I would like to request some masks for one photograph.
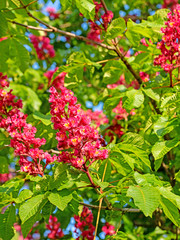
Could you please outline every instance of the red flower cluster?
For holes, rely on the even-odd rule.
[[[29,37],[37,53],[37,55],[39,59],[44,60],[48,58],[52,58],[55,57],[55,51],[53,45],[50,44],[50,40],[49,38],[44,36],[40,36],[30,35]]]
[[[51,215],[49,219],[49,223],[48,221],[49,224],[46,224],[46,228],[51,231],[50,232],[48,235],[48,238],[53,239],[59,239],[63,237],[64,235],[64,234],[61,228],[60,229],[60,224],[57,219],[58,218],[54,217]]]
[[[100,125],[107,124],[109,121],[105,114],[104,115],[103,111],[94,111],[94,112],[91,110],[86,110],[88,111],[84,111],[84,114],[88,117],[90,117],[92,123],[98,128]]]
[[[178,3],[178,0],[164,0],[164,2],[162,6],[164,8],[171,8],[169,9],[173,10],[177,7]]]
[[[93,240],[94,238],[94,234],[95,228],[92,223],[93,223],[93,216],[92,212],[88,208],[84,206],[82,211],[81,216],[76,216],[75,214],[74,218],[76,222],[75,226],[76,228],[75,233],[77,233],[78,228],[81,232],[81,236],[83,237],[83,240],[87,239],[88,240]],[[77,237],[76,240],[79,240],[80,238],[81,237]]]
[[[59,18],[60,14],[56,12],[56,9],[52,7],[47,7],[46,10],[48,12],[50,19],[54,20],[55,19]]]
[[[107,30],[108,25],[112,19],[113,17],[113,13],[114,12],[110,11],[105,12],[101,17],[99,14],[100,9],[104,7],[103,6],[102,4],[95,1],[94,0],[95,8],[95,14],[94,21],[89,20],[90,24],[90,31],[87,36],[88,38],[98,42],[101,42],[100,37],[101,32],[102,34],[102,30]],[[99,24],[95,23],[98,22],[99,22]]]
[[[139,73],[141,78],[143,82],[148,82],[150,78],[148,74],[144,72],[141,72]]]
[[[154,63],[154,65],[160,65],[166,72],[170,72],[177,66],[175,65],[180,63],[179,53],[180,55],[180,5],[177,5],[173,12],[169,12],[167,16],[168,20],[165,24],[167,27],[161,29],[162,33],[164,33],[164,35],[161,42],[159,42],[157,46],[161,51],[161,55],[155,58]]]
[[[106,221],[105,226],[102,227],[102,231],[107,235],[114,235],[116,233],[114,229],[116,228],[112,225],[111,225],[107,222]]]
[[[8,132],[11,137],[10,146],[15,149],[15,155],[20,157],[19,163],[21,167],[21,171],[27,172],[31,174],[39,174],[43,175],[43,171],[48,164],[56,160],[56,156],[51,157],[50,154],[38,148],[44,145],[46,141],[45,139],[35,138],[36,128],[26,122],[27,115],[26,115],[19,110],[22,106],[22,101],[17,99],[17,97],[11,93],[13,91],[11,90],[8,92],[2,88],[0,88],[0,128],[4,128]],[[1,87],[9,86],[8,81],[5,85],[4,80],[8,77],[1,74],[0,81]],[[42,167],[41,162],[44,159],[46,159],[46,163],[44,167]]]
[[[55,129],[59,130],[56,134],[56,138],[58,141],[58,149],[63,150],[67,149],[67,151],[62,151],[58,157],[58,160],[61,162],[71,163],[71,165],[84,171],[86,170],[85,163],[89,161],[90,164],[99,159],[106,159],[108,156],[108,150],[104,149],[100,151],[100,147],[104,144],[104,140],[100,136],[97,130],[90,126],[90,118],[84,114],[81,108],[80,109],[80,104],[76,104],[77,100],[72,91],[65,88],[66,87],[61,87],[61,91],[59,94],[54,87],[51,87],[50,90],[51,95],[49,101],[51,104],[51,108],[52,120]]]
[[[60,90],[62,85],[63,86],[64,86],[64,82],[65,76],[67,73],[63,72],[58,75],[53,81],[51,81],[53,77],[53,75],[58,69],[58,68],[57,66],[54,70],[50,70],[45,73],[44,72],[44,77],[45,75],[48,79],[48,89],[50,86],[54,86],[57,90]]]

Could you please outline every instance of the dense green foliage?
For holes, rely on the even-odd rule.
[[[163,4],[161,0],[142,1],[133,1],[105,0],[107,9],[113,12],[114,16],[107,29],[101,33],[101,39],[98,43],[88,42],[87,36],[90,27],[87,23],[87,19],[94,20],[95,6],[92,0],[60,0],[61,6],[58,19],[50,19],[39,2],[30,0],[0,0],[0,38],[6,38],[0,42],[0,72],[8,76],[10,84],[8,90],[13,89],[12,93],[23,101],[23,112],[28,115],[27,122],[31,124],[37,128],[36,138],[46,138],[46,144],[41,147],[44,151],[58,154],[56,135],[50,115],[49,90],[50,85],[44,73],[50,69],[59,68],[54,74],[53,79],[63,72],[67,72],[64,82],[65,87],[72,90],[83,110],[87,110],[87,102],[92,103],[91,107],[103,105],[103,112],[110,121],[96,128],[106,141],[105,149],[109,149],[109,157],[104,160],[97,160],[89,168],[90,178],[82,171],[66,163],[57,161],[50,163],[44,172],[44,176],[34,176],[20,170],[19,157],[14,155],[14,149],[9,147],[11,136],[1,127],[0,132],[0,174],[11,173],[11,178],[0,186],[0,207],[2,211],[0,218],[0,240],[14,240],[19,238],[19,234],[14,230],[14,223],[20,224],[24,239],[35,223],[32,233],[38,229],[42,239],[50,239],[44,234],[50,215],[56,216],[61,224],[61,229],[66,229],[72,217],[81,213],[83,206],[83,202],[89,204],[94,216],[93,226],[98,226],[97,237],[101,238],[102,227],[105,220],[114,226],[116,233],[111,236],[106,236],[105,239],[122,239],[143,240],[178,239],[180,220],[179,212],[180,206],[180,118],[179,66],[170,74],[159,66],[154,66],[154,58],[160,54],[157,44],[162,38],[161,28],[165,27],[165,23],[169,9],[158,9],[159,4]],[[55,57],[48,57],[43,60],[39,59],[33,45],[29,39],[30,34],[49,37],[55,51]],[[125,117],[118,118],[114,110],[121,100],[125,111]],[[148,81],[143,81],[140,75],[140,71],[149,75]],[[70,231],[61,239],[73,239],[74,235]],[[98,207],[102,203],[100,218],[97,225]],[[118,128],[118,133],[112,130],[116,123]],[[116,83],[123,76],[123,84]],[[140,41],[145,38],[146,46]],[[140,16],[135,15],[140,8]],[[108,86],[112,84],[116,84],[114,88]],[[138,87],[133,87],[132,80]]]

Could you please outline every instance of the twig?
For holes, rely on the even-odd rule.
[[[47,24],[45,25],[44,23],[44,25],[49,28],[46,28],[36,27],[19,23],[15,21],[8,21],[14,24],[19,25],[26,28],[26,29],[30,29],[39,31],[50,32],[56,32],[69,37],[78,39],[79,40],[92,43],[93,44],[98,45],[109,50],[115,50],[113,46],[111,46],[98,42],[95,41],[90,39],[83,36],[76,35],[76,34],[64,31],[51,26]]]
[[[102,197],[99,201],[99,207],[97,216],[96,225],[95,229],[94,240],[96,239],[97,231],[99,222],[100,214],[102,203],[103,198]],[[102,178],[102,183],[104,180],[107,167],[108,160],[107,160],[105,165]],[[100,193],[102,193],[102,189],[100,189]]]
[[[138,209],[128,208],[121,208],[113,207],[110,209],[106,206],[101,206],[101,210],[107,210],[120,211],[124,213],[129,212],[133,213],[137,213],[142,212]],[[88,204],[81,202],[80,203],[80,204],[86,206],[90,208],[97,209],[99,209],[99,206],[95,205]]]
[[[108,10],[107,7],[104,1],[105,0],[100,0],[101,4],[102,4],[105,11],[107,14]]]
[[[126,66],[128,70],[129,70],[138,82],[140,84],[142,83],[142,79],[140,77],[134,70],[130,64],[128,62],[124,56],[119,49],[117,45],[118,44],[114,44],[115,48],[115,50],[114,50]]]
[[[60,151],[55,150],[51,149],[47,151],[49,153],[60,154]]]

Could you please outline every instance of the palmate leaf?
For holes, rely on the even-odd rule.
[[[141,210],[142,210],[145,215],[145,216],[149,216],[152,217],[152,214],[156,209],[159,205],[160,195],[157,189],[151,186],[142,186],[144,187],[136,186],[130,186],[127,192],[127,196],[132,197],[134,200],[135,205]]]
[[[6,209],[5,213],[0,215],[0,239],[5,240],[10,240],[14,235],[13,225],[15,222],[16,221],[15,208],[12,204],[11,206],[10,206]]]

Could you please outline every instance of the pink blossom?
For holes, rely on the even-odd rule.
[[[48,89],[50,86],[54,86],[57,90],[60,90],[61,86],[64,86],[64,80],[67,73],[63,72],[61,72],[52,82],[53,75],[58,69],[58,68],[57,66],[54,70],[50,70],[45,73],[44,72],[44,76],[46,76],[48,80]]]
[[[36,36],[31,34],[30,37],[30,39],[36,51],[37,55],[39,59],[44,60],[48,58],[52,58],[55,57],[55,51],[53,45],[50,44],[50,39],[48,37],[42,36]]]
[[[43,175],[46,166],[50,163],[56,160],[56,156],[52,156],[48,153],[42,150],[38,149],[47,142],[44,138],[40,139],[35,137],[35,134],[37,130],[36,128],[26,122],[27,115],[26,115],[19,110],[22,108],[22,100],[17,100],[16,96],[12,94],[12,90],[8,91],[2,88],[0,88],[0,128],[4,129],[8,132],[11,137],[10,143],[10,147],[14,148],[15,155],[20,157],[19,162],[20,166],[21,166],[20,170],[35,175],[39,174]],[[4,82],[7,78],[7,76],[3,76],[0,72],[0,81],[1,87],[9,86],[9,84]],[[41,161],[46,158],[46,164],[44,167],[41,165]],[[32,161],[29,161],[27,157],[31,157]]]
[[[52,121],[54,125],[54,128],[58,130],[56,134],[56,138],[58,141],[58,146],[57,146],[59,150],[66,150],[59,154],[58,159],[60,162],[64,162],[69,163],[76,168],[86,171],[85,163],[89,162],[91,163],[97,160],[102,160],[108,158],[108,151],[105,149],[99,149],[105,144],[98,132],[94,127],[90,126],[91,122],[91,118],[80,108],[80,104],[77,104],[77,99],[72,91],[65,88],[66,87],[62,87],[59,94],[53,86],[50,89],[51,96],[50,94],[49,102],[51,103],[51,107]]]
[[[54,20],[55,19],[59,18],[60,14],[56,12],[56,9],[52,7],[47,7],[46,10],[49,14],[50,19]]]
[[[102,227],[102,231],[107,235],[114,235],[116,233],[114,229],[116,228],[112,225],[111,225],[107,222],[106,221],[105,226]]]
[[[60,224],[57,219],[58,218],[54,217],[51,215],[49,219],[49,221],[47,225],[46,223],[46,228],[51,231],[50,232],[48,235],[48,238],[53,239],[59,239],[63,237],[64,235],[64,234],[61,228],[60,229]]]

